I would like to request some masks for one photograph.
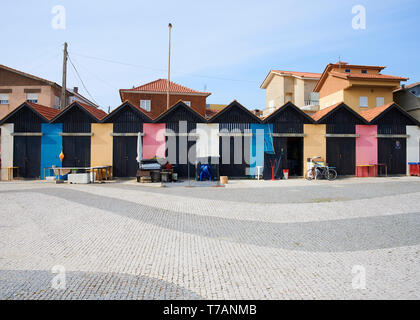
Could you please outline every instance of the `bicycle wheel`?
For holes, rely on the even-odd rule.
[[[315,178],[313,173],[312,169],[311,169],[307,170],[307,171],[305,175],[305,178],[308,180],[313,180]]]
[[[337,176],[337,174],[336,170],[332,169],[328,169],[326,176],[328,180],[335,180]]]

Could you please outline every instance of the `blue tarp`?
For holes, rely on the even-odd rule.
[[[41,179],[45,179],[45,174],[49,174],[44,172],[44,168],[51,167],[54,165],[58,167],[62,166],[59,156],[62,150],[62,137],[59,135],[62,131],[62,124],[43,124],[41,129],[43,134],[41,140]]]
[[[271,133],[273,132],[273,124],[251,124],[251,130],[252,134],[250,156],[250,175],[254,177],[257,173],[256,167],[260,166],[264,167],[264,153],[274,154],[273,141]]]

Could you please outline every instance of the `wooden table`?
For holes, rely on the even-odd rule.
[[[385,169],[385,176],[387,176],[387,167],[386,163],[379,163],[375,165],[377,166],[375,167],[380,168],[378,167],[383,166]],[[379,173],[379,171],[377,171],[378,173]],[[376,174],[378,175],[380,174],[378,174]]]
[[[96,177],[99,182],[101,182],[104,180],[111,180],[112,176],[112,166],[95,166],[97,167],[92,167],[86,171],[91,172],[93,172],[94,174],[95,170],[97,174]],[[92,177],[92,182],[94,182],[94,177]]]
[[[47,175],[45,175],[45,170],[48,170],[48,177],[50,174],[51,170],[54,170],[54,175],[58,175],[56,174],[55,174],[57,171],[59,176],[63,175],[63,171],[67,173],[64,174],[71,173],[72,170],[85,170],[85,172],[90,172],[91,174],[91,182],[94,182],[94,172],[96,171],[97,175],[97,179],[100,183],[104,180],[110,180],[112,177],[112,166],[97,166],[93,167],[56,167],[44,168],[44,176],[47,177]]]

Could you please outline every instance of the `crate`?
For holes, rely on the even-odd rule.
[[[416,162],[410,162],[408,163],[409,167],[409,175],[412,176],[419,176],[420,174],[420,163]]]
[[[90,174],[88,173],[77,173],[73,174],[68,174],[68,183],[71,184],[89,184],[90,182]]]

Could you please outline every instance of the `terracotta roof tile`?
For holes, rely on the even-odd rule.
[[[332,111],[344,102],[340,102],[331,106],[320,110],[313,114],[312,117],[316,122]]]
[[[154,81],[131,89],[122,89],[119,91],[131,91],[135,92],[139,91],[154,92],[163,92],[161,93],[167,92],[167,86],[168,80],[166,79],[159,79]],[[173,93],[192,94],[209,95],[212,93],[197,91],[184,86],[178,84],[174,82],[170,81],[170,92]]]
[[[97,119],[100,120],[102,120],[107,114],[106,112],[100,109],[77,101],[77,105],[78,104],[81,106],[93,116]]]
[[[52,120],[59,112],[60,114],[60,110],[55,109],[50,107],[45,106],[29,102],[26,102],[26,103],[39,113],[48,120]]]
[[[362,117],[364,117],[367,121],[371,122],[373,120],[379,115],[394,104],[394,102],[391,102],[391,103],[378,107],[368,110],[364,111],[360,113]]]
[[[343,78],[352,79],[370,80],[371,79],[390,80],[394,80],[405,81],[409,79],[407,78],[396,76],[382,74],[366,73],[365,74],[359,73],[348,73],[338,72],[332,71],[331,74],[335,76],[338,76]]]

